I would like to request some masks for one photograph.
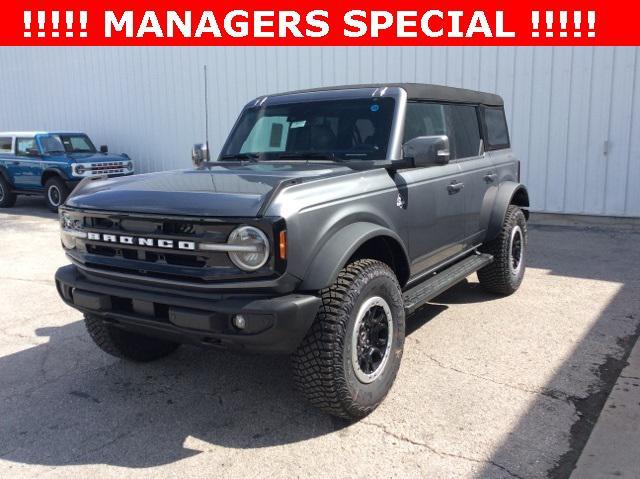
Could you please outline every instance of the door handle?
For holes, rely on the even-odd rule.
[[[497,178],[497,174],[493,173],[491,173],[484,176],[484,180],[488,183],[494,182]]]
[[[464,185],[464,183],[458,182],[456,183],[452,183],[447,186],[447,191],[448,189],[449,194],[454,194],[459,192],[463,189]]]

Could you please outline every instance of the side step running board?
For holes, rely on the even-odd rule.
[[[410,289],[404,292],[403,296],[406,314],[410,314],[427,302],[476,271],[489,264],[493,261],[493,256],[486,254],[474,254],[466,258],[433,275],[433,276]]]

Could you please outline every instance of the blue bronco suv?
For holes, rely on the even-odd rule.
[[[44,194],[48,207],[55,212],[82,178],[97,176],[105,176],[113,177],[134,174],[134,166],[132,160],[125,154],[116,155],[108,154],[107,146],[101,146],[99,152],[86,134],[78,132],[0,132],[0,207],[10,207],[14,205],[17,194],[32,195]]]

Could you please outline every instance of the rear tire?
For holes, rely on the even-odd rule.
[[[48,207],[51,211],[56,212],[58,211],[58,207],[62,205],[68,196],[70,192],[63,180],[56,176],[47,180],[45,184],[45,199]]]
[[[172,353],[179,347],[179,343],[154,338],[124,330],[113,326],[107,323],[100,318],[89,315],[85,315],[85,324],[89,334],[96,345],[105,352],[118,358],[125,359],[137,362],[149,362],[166,356]]]
[[[526,267],[527,225],[525,215],[518,206],[510,205],[507,210],[502,228],[498,236],[493,240],[484,244],[481,248],[482,252],[490,254],[494,257],[494,261],[477,272],[480,284],[486,291],[504,295],[512,294],[518,289],[523,279]]]
[[[392,386],[399,368],[402,355],[405,333],[405,315],[401,289],[393,272],[386,264],[370,259],[363,259],[350,264],[341,271],[334,285],[321,291],[322,304],[313,324],[292,358],[294,384],[311,404],[330,414],[349,419],[359,419],[369,414],[381,403]]]
[[[8,181],[3,177],[5,176],[0,175],[0,208],[5,208],[14,206],[16,199],[16,194],[11,191],[11,187]]]

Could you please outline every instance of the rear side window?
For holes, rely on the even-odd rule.
[[[479,156],[481,139],[476,107],[469,105],[460,105],[414,102],[409,102],[406,108],[404,142],[419,136],[448,135],[450,143],[451,160]]]
[[[12,148],[12,138],[10,137],[0,137],[0,153],[4,153],[11,152]]]
[[[487,149],[491,150],[507,148],[510,146],[508,131],[505,114],[502,108],[483,107],[482,110],[483,119],[486,131]]]

